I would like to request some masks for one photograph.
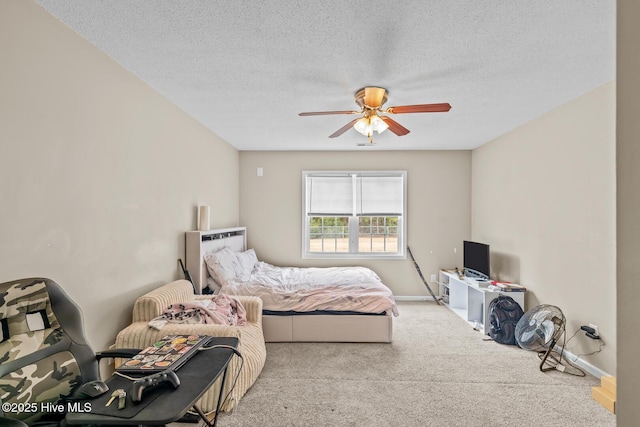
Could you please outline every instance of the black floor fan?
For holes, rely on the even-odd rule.
[[[409,246],[407,246],[407,250],[410,257],[421,279],[431,295],[435,301],[438,305],[441,305],[440,298],[435,295],[422,273],[419,266],[416,261],[411,251]]]

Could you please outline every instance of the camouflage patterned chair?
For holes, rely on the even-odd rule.
[[[4,417],[23,421],[29,425],[42,418],[44,414],[33,410],[45,402],[57,403],[61,397],[70,395],[77,386],[88,381],[99,379],[97,356],[86,342],[81,310],[54,281],[44,278],[28,278],[0,284],[0,399]],[[0,425],[9,420],[0,417]],[[102,357],[110,357],[114,355],[106,352]],[[19,411],[20,407],[27,410]]]

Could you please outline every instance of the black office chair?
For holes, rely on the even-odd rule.
[[[82,384],[99,378],[98,360],[109,357],[133,357],[139,349],[120,349],[96,354],[88,344],[85,336],[81,310],[55,281],[44,278],[27,278],[0,284],[0,401],[2,405],[0,415],[0,425],[32,425],[50,421],[54,425],[64,418],[64,413],[56,414],[41,412],[41,404],[48,402],[55,404],[65,400]]]

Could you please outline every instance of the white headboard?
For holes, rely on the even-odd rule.
[[[235,227],[222,229],[203,231],[189,231],[185,233],[185,245],[186,267],[192,277],[197,293],[202,293],[202,289],[207,286],[207,281],[208,273],[204,259],[204,255],[211,251],[215,251],[228,246],[235,251],[241,252],[246,250],[246,227]]]

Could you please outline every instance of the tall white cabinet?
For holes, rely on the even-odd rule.
[[[515,300],[525,312],[525,292],[503,292],[489,289],[479,286],[475,279],[465,277],[460,278],[457,273],[445,270],[439,271],[439,280],[440,294],[446,302],[448,295],[448,306],[451,310],[470,324],[477,328],[485,334],[489,334],[489,306],[491,302],[501,294],[509,296]]]

